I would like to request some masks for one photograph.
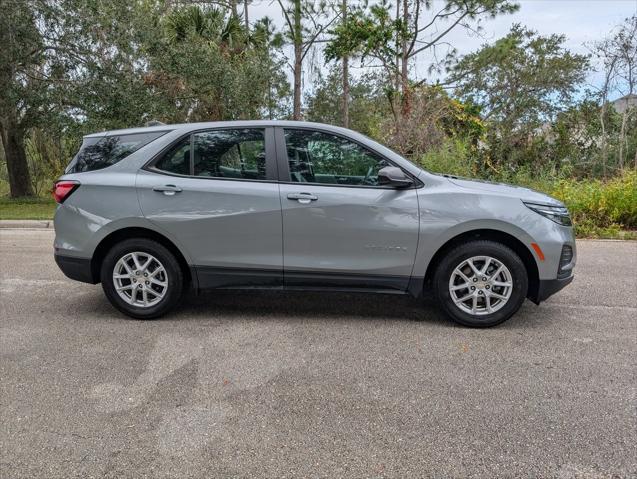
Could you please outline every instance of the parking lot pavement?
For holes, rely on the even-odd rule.
[[[99,287],[68,281],[53,263],[51,230],[1,230],[0,235],[0,424],[1,478],[34,477],[416,477],[632,477],[636,476],[637,243],[585,241],[578,244],[579,262],[574,283],[539,307],[527,302],[512,320],[495,329],[473,330],[457,326],[442,317],[433,306],[402,296],[255,292],[223,292],[188,298],[179,311],[162,320],[145,322],[126,319],[111,308]]]

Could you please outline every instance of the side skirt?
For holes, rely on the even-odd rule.
[[[193,266],[191,275],[198,278],[198,290],[221,289],[260,289],[300,291],[328,291],[378,293],[393,294],[410,294],[416,298],[422,295],[423,278],[411,278],[407,276],[315,272],[297,271],[284,273],[280,270],[266,270]]]

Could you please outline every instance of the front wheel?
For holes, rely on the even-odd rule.
[[[116,245],[108,252],[103,261],[101,269],[101,282],[105,294],[113,306],[129,316],[139,319],[152,319],[164,315],[178,303],[182,294],[184,278],[179,263],[171,252],[161,244],[145,238],[137,238],[124,241]]]
[[[460,245],[449,252],[439,264],[434,277],[434,288],[436,297],[442,308],[454,321],[467,326],[476,327],[485,327],[494,326],[507,320],[520,308],[526,297],[528,286],[528,278],[525,266],[517,254],[505,245],[493,241],[479,240]]]

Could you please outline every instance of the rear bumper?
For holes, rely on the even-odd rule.
[[[545,300],[565,287],[572,282],[574,278],[574,274],[570,274],[572,275],[566,278],[546,280],[540,280],[538,288],[537,293],[534,297],[528,298],[532,301],[537,304]]]
[[[57,255],[54,255],[56,263],[63,273],[69,278],[78,281],[92,284],[96,284],[98,282],[93,277],[91,266],[91,260],[89,259]]]

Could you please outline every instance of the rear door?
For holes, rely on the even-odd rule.
[[[277,150],[282,181],[280,189],[282,209],[284,242],[283,251],[285,284],[289,286],[317,286],[404,290],[408,287],[417,248],[419,227],[417,188],[397,189],[378,185],[377,172],[385,166],[395,166],[389,160],[348,138],[325,131],[308,128],[277,128]]]
[[[138,174],[137,187],[143,215],[178,241],[187,252],[196,268],[200,287],[221,287],[282,284],[282,228],[277,169],[274,147],[274,132],[272,128],[220,128],[194,132],[178,140]]]

